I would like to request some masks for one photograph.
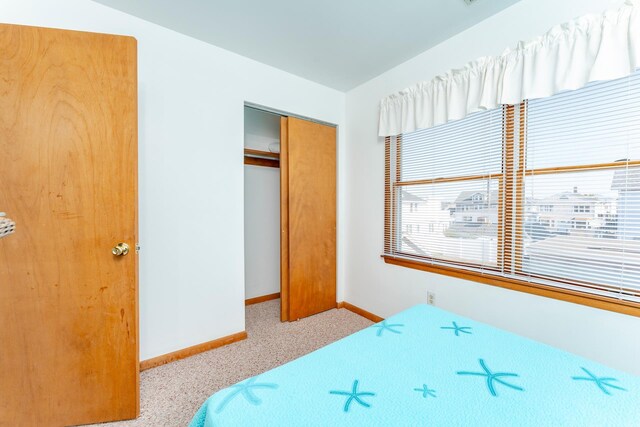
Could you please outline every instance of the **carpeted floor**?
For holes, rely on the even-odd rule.
[[[373,323],[345,309],[328,311],[296,322],[284,323],[279,322],[279,299],[246,307],[246,330],[249,336],[246,340],[152,369],[141,372],[141,414],[139,418],[131,421],[103,424],[102,427],[163,426],[186,426],[201,404],[212,394],[235,383],[283,364],[364,328]]]

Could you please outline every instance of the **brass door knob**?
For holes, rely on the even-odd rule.
[[[116,256],[123,256],[128,254],[129,252],[129,246],[125,243],[120,242],[122,243],[118,243],[113,247],[112,252],[112,254]]]

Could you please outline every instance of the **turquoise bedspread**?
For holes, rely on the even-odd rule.
[[[237,426],[555,426],[640,426],[640,377],[633,376],[551,347],[427,305],[419,305],[294,361],[220,391],[206,401],[192,420],[190,427]]]

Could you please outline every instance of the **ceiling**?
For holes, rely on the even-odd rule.
[[[520,0],[476,0],[469,6],[462,0],[271,0],[95,0],[95,1],[302,77],[345,92],[359,85],[515,3]]]

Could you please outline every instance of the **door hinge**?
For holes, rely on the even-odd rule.
[[[140,244],[138,243],[136,243],[135,246],[135,252],[138,253],[140,252],[141,248]]]

